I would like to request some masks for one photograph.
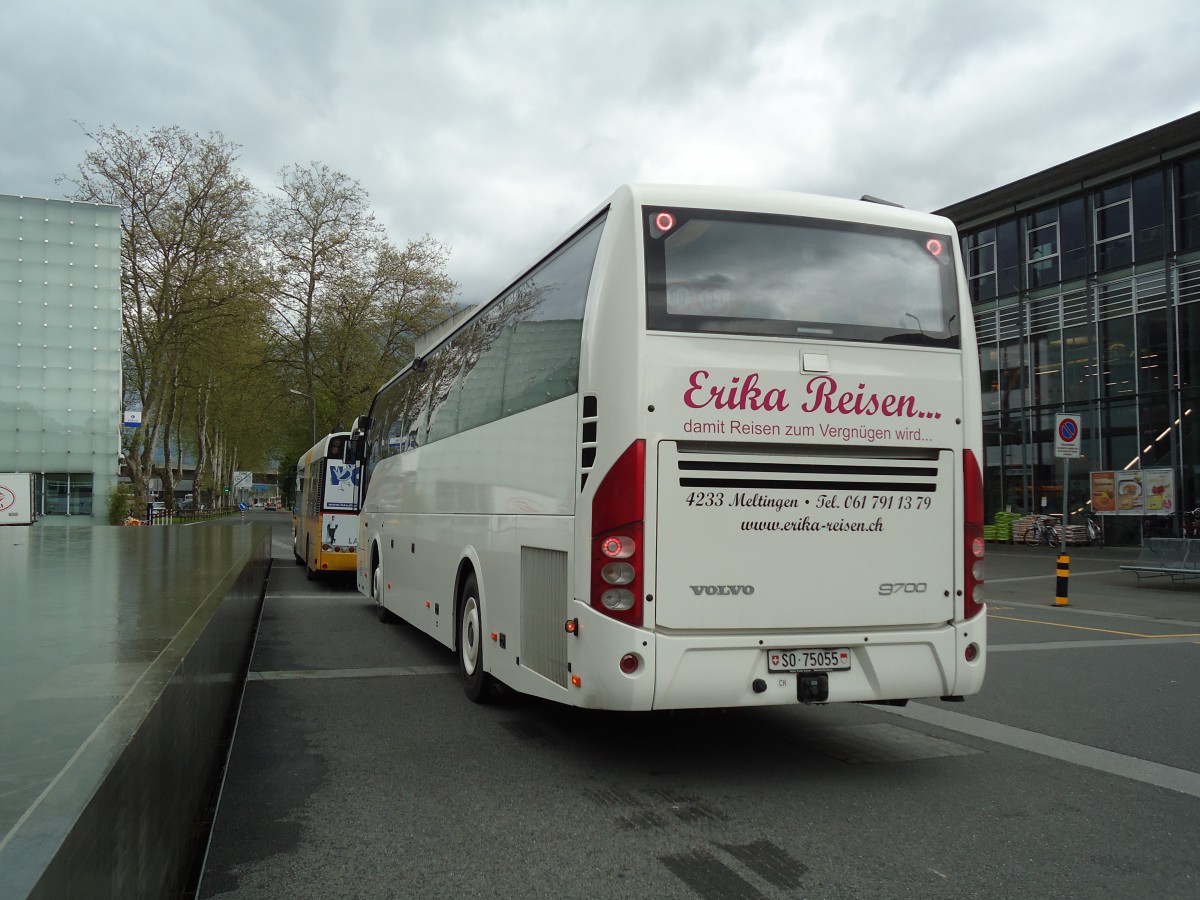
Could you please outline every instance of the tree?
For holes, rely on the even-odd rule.
[[[258,275],[243,269],[253,259],[256,191],[235,167],[237,148],[218,134],[203,138],[173,126],[159,128],[146,135],[113,127],[85,133],[96,145],[77,169],[76,176],[62,178],[76,186],[75,199],[121,206],[121,287],[123,311],[123,354],[127,397],[143,410],[143,425],[130,436],[128,457],[132,480],[144,499],[159,440],[165,436],[166,476],[169,490],[172,421],[176,419],[180,374],[197,336],[237,315],[246,297],[246,281],[262,281]]]
[[[317,435],[336,427],[348,427],[354,416],[365,411],[375,390],[411,356],[413,338],[450,314],[457,284],[444,273],[450,249],[427,236],[408,243],[403,251],[392,245],[370,211],[367,194],[358,182],[317,162],[306,168],[295,166],[282,170],[279,194],[269,199],[265,232],[277,291],[273,327],[277,345],[273,357],[282,375],[304,393],[321,424]]]

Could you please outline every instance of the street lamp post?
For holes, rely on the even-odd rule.
[[[304,392],[289,388],[289,393],[310,399],[310,403],[312,418],[312,443],[315,447],[317,433],[316,422],[316,416],[315,397]]]

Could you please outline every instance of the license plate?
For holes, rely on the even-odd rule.
[[[768,661],[768,671],[773,672],[792,672],[848,670],[852,667],[849,648],[827,648],[825,649],[801,649],[771,650],[767,651]]]

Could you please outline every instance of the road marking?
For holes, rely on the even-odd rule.
[[[1194,620],[1182,620],[1111,611],[1068,606],[1068,607],[1054,607],[1056,616],[1097,617],[1143,621],[1195,629],[1199,623]],[[1043,612],[1047,609],[1048,604],[1042,603],[1032,603],[1010,600],[1004,600],[1006,606]],[[990,608],[998,610],[1006,607],[996,606]]]
[[[882,711],[961,733],[1132,780],[1200,798],[1200,774],[1137,758],[918,703],[903,707],[877,707]]]
[[[1019,618],[1015,617],[990,615],[988,619],[994,619],[1032,624],[1039,624],[1053,627],[1117,635],[1124,637],[1152,639],[1173,638],[1193,638],[1200,637],[1199,633],[1153,635],[1149,634],[1130,632],[1056,622]]]
[[[1118,647],[1181,644],[1193,644],[1200,645],[1192,636],[1157,636],[1148,638],[1081,640],[1061,641],[1051,641],[1032,643],[996,645],[988,643],[987,653],[1004,652],[1020,652],[1031,650],[1089,649]]]
[[[301,680],[391,677],[404,676],[420,676],[454,674],[458,672],[457,666],[443,665],[432,665],[428,666],[412,666],[342,669],[302,670],[292,670],[249,672],[246,681]]]

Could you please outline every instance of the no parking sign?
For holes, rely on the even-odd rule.
[[[1055,458],[1079,458],[1081,454],[1080,449],[1082,427],[1079,416],[1067,414],[1060,414],[1056,416],[1055,440]]]

